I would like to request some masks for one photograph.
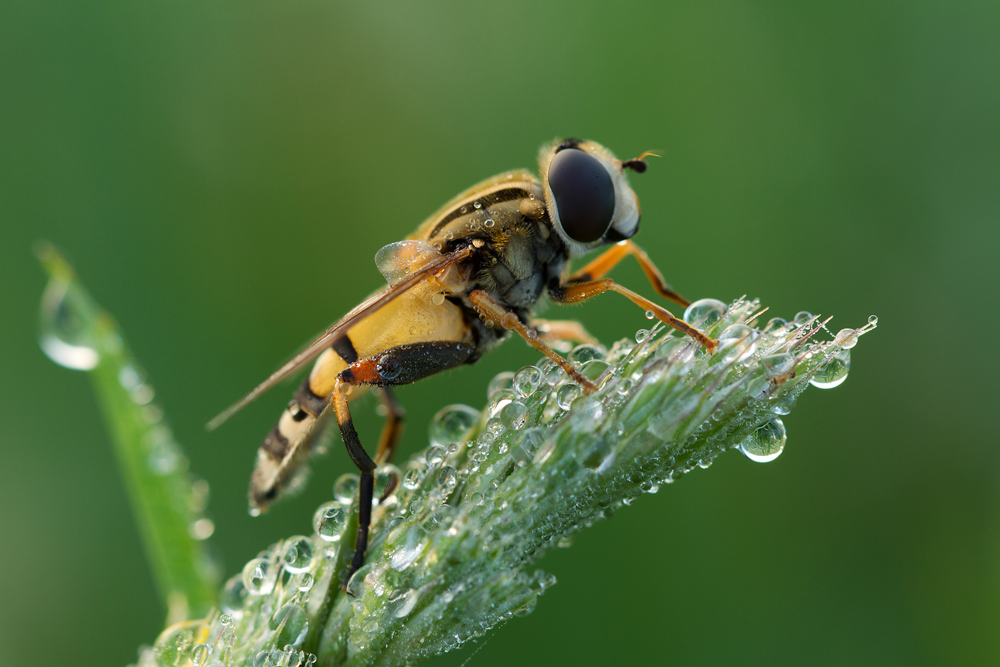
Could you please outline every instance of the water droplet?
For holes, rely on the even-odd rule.
[[[605,350],[598,346],[586,344],[576,346],[569,354],[569,359],[574,362],[583,363],[595,359],[599,359],[604,358]]]
[[[645,343],[648,338],[650,334],[649,330],[645,329],[638,329],[635,334],[635,340],[637,344]]]
[[[848,349],[844,349],[839,351],[817,369],[809,379],[810,384],[818,388],[825,389],[833,388],[842,384],[847,377],[850,367],[850,353]]]
[[[475,201],[473,204],[474,208],[477,209],[477,210],[482,208],[482,204],[478,201]]]
[[[649,320],[651,320],[655,319],[656,315],[654,311],[652,310],[646,310],[645,313],[645,317]]]
[[[504,406],[500,412],[501,423],[506,427],[510,429],[517,430],[523,427],[527,409],[525,405],[517,401],[510,401]]]
[[[541,371],[536,366],[527,366],[520,369],[515,375],[513,379],[513,388],[516,394],[522,397],[528,397],[537,390],[541,383],[542,379]]]
[[[850,328],[846,328],[839,331],[834,338],[834,343],[843,349],[848,350],[854,347],[857,343],[858,338],[856,330]]]
[[[391,613],[396,618],[404,618],[411,613],[420,597],[419,592],[415,589],[411,589],[400,593],[398,593],[389,599]]]
[[[395,497],[394,493],[387,496],[385,496],[391,485],[398,485],[401,477],[401,472],[395,465],[388,463],[383,463],[376,469],[374,477],[374,500],[376,504],[388,504],[394,501]]]
[[[302,592],[307,592],[311,589],[315,582],[315,579],[312,573],[308,572],[302,572],[295,577],[293,584],[295,588]]]
[[[783,333],[786,331],[787,321],[780,317],[774,317],[767,322],[763,329],[763,333]]]
[[[326,542],[334,542],[339,541],[348,518],[348,513],[343,504],[337,501],[331,501],[320,506],[314,514],[313,525],[316,534]]]
[[[215,529],[214,522],[210,519],[203,517],[192,522],[189,527],[189,533],[194,540],[204,540],[209,538],[213,534]]]
[[[455,489],[458,480],[455,468],[448,466],[443,466],[439,472],[437,478],[437,485],[443,490],[445,494],[449,494]]]
[[[426,450],[425,457],[428,466],[435,467],[442,463],[446,455],[446,451],[444,447],[438,446],[431,446]]]
[[[86,325],[86,317],[76,300],[67,298],[68,293],[73,288],[69,283],[53,279],[46,288],[42,298],[40,313],[40,345],[45,354],[56,363],[72,370],[90,370],[97,366],[99,359],[96,339]]]
[[[593,443],[584,455],[582,462],[584,466],[599,473],[605,472],[614,460],[613,450],[605,439],[598,437]]]
[[[487,228],[492,228],[495,224],[494,220],[492,219],[486,219],[483,224]]]
[[[244,566],[243,573],[243,584],[248,593],[252,595],[265,595],[269,593],[273,590],[277,576],[277,569],[273,567],[269,560],[262,558],[256,558],[251,560]]]
[[[210,657],[212,651],[212,647],[205,643],[197,644],[192,651],[191,661],[194,667],[203,667]]]
[[[875,315],[871,315],[868,319],[868,324],[873,328],[877,327],[878,321],[878,317]]]
[[[220,597],[220,608],[226,613],[225,618],[230,618],[229,614],[238,616],[242,613],[242,609],[244,601],[248,595],[248,591],[244,584],[242,575],[235,575],[226,582]]]
[[[573,429],[578,432],[594,431],[605,416],[605,410],[603,405],[599,399],[592,397],[575,404],[570,424]]]
[[[556,396],[557,404],[564,410],[569,410],[572,403],[582,394],[580,387],[574,384],[565,384],[557,389]]]
[[[308,629],[308,622],[305,609],[297,604],[289,603],[278,609],[272,616],[269,622],[270,629],[275,632],[271,640],[277,645],[289,645],[296,646],[304,640]],[[286,656],[282,656],[278,659],[281,660]]]
[[[724,361],[728,363],[744,362],[751,359],[757,347],[758,333],[749,326],[741,324],[733,324],[726,328],[719,336],[719,350],[725,352]]]
[[[446,299],[445,294],[441,293],[436,293],[431,297],[431,301],[433,305],[438,306],[442,305]]]
[[[800,327],[810,322],[814,319],[814,315],[808,311],[800,311],[794,316],[793,322]]]
[[[390,353],[386,353],[379,358],[376,365],[376,370],[382,378],[388,381],[393,380],[399,376],[403,370],[403,366],[396,355]]]
[[[315,550],[312,541],[308,538],[304,536],[297,536],[286,539],[283,544],[282,561],[283,566],[289,573],[296,574],[306,571],[312,566]]]
[[[756,462],[768,462],[773,460],[781,454],[786,441],[786,431],[781,418],[775,418],[766,422],[755,430],[740,443],[739,448],[746,457]]]
[[[427,262],[440,256],[440,252],[426,242],[414,240],[406,240],[389,244],[379,249],[375,256],[375,263],[389,285],[394,285]]]
[[[510,372],[501,372],[492,378],[487,389],[487,395],[492,396],[497,392],[504,389],[512,389],[514,373]]]
[[[333,494],[335,499],[344,505],[350,505],[357,492],[359,481],[358,475],[350,473],[345,473],[336,480],[333,489]]]
[[[447,446],[460,441],[465,437],[473,426],[479,421],[480,413],[467,405],[455,404],[444,407],[433,417],[429,427],[429,439],[431,444],[441,446]]]
[[[580,369],[582,375],[591,380],[597,381],[612,365],[601,359],[594,359],[583,363]]]
[[[418,488],[421,482],[423,475],[422,471],[416,468],[411,468],[405,474],[402,481],[402,485],[405,489],[414,490]]]
[[[715,299],[710,299],[706,298],[694,302],[689,305],[685,311],[683,318],[689,324],[706,332],[720,320],[726,311],[726,305],[722,302]]]
[[[788,375],[794,370],[796,356],[789,353],[780,353],[762,358],[761,363],[769,377],[776,377]]]
[[[373,565],[369,563],[358,569],[349,579],[345,587],[347,595],[356,599],[360,598],[364,594],[365,588],[365,580]]]

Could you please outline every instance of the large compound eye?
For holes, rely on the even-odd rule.
[[[563,229],[569,237],[578,242],[589,243],[600,239],[608,229],[612,221],[616,201],[614,185],[606,169],[596,158],[579,149],[568,148],[558,152],[551,161],[548,171],[548,182],[554,196],[560,222]]]

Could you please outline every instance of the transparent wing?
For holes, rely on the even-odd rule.
[[[206,427],[209,431],[215,430],[237,412],[277,384],[300,369],[316,357],[322,351],[347,335],[348,330],[382,307],[407,293],[411,289],[471,255],[472,249],[467,247],[448,254],[439,254],[394,284],[374,294],[352,310],[245,396],[211,420]]]

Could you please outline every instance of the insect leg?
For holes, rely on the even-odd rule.
[[[491,321],[519,335],[530,345],[560,366],[587,394],[597,389],[596,385],[580,373],[567,361],[542,341],[537,331],[526,326],[515,313],[506,308],[502,303],[491,297],[485,292],[481,290],[474,290],[469,293],[469,300],[476,309],[487,321]]]
[[[672,289],[666,282],[661,273],[642,249],[630,240],[625,240],[614,245],[583,268],[570,276],[568,283],[579,283],[591,281],[602,278],[619,262],[628,255],[635,257],[644,273],[656,292],[665,298],[686,307],[691,302]]]
[[[596,345],[600,342],[586,330],[581,323],[574,320],[557,320],[531,319],[528,324],[537,331],[541,338],[548,343],[565,341],[573,343]]]
[[[331,401],[335,416],[348,454],[361,473],[359,483],[359,500],[358,529],[355,545],[355,550],[347,580],[360,568],[363,563],[367,545],[373,499],[375,463],[363,448],[351,417],[344,388],[351,383],[338,379],[331,395]]]
[[[375,459],[377,463],[389,462],[393,458],[397,444],[402,434],[406,415],[405,411],[390,388],[386,386],[376,392],[385,412],[386,421],[380,439]]]
[[[613,291],[621,294],[637,305],[654,313],[656,317],[666,324],[696,340],[710,352],[714,352],[717,342],[699,331],[683,320],[675,317],[669,311],[610,279],[603,279],[594,281],[565,286],[550,291],[554,301],[562,303],[578,303],[608,291]]]
[[[347,580],[363,565],[367,546],[374,492],[374,472],[377,464],[365,452],[352,422],[344,389],[348,385],[376,385],[388,390],[389,386],[409,383],[463,364],[475,352],[472,345],[459,342],[425,342],[394,347],[377,354],[357,360],[339,373],[331,398],[334,412],[349,456],[361,471],[359,487],[359,518],[355,550]],[[386,426],[376,459],[381,462],[390,458],[398,434],[398,425],[390,421]],[[391,393],[388,395],[390,415],[395,408],[398,414],[402,412]]]

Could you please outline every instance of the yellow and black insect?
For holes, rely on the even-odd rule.
[[[527,170],[510,171],[484,181],[459,194],[423,223],[407,240],[382,247],[375,260],[389,284],[363,302],[244,398],[209,423],[213,429],[242,407],[316,357],[314,367],[259,449],[249,489],[251,512],[260,513],[290,485],[306,461],[326,415],[334,415],[351,460],[360,470],[359,525],[350,575],[362,565],[367,545],[376,467],[392,459],[405,416],[390,389],[477,360],[512,331],[560,366],[587,393],[597,387],[545,343],[551,339],[584,340],[588,336],[578,323],[532,321],[533,308],[544,291],[558,303],[577,303],[608,291],[616,292],[712,351],[717,343],[660,306],[603,276],[626,256],[635,257],[658,295],[682,305],[690,303],[670,288],[645,253],[629,239],[639,230],[640,203],[627,180],[626,171],[645,172],[644,156],[624,162],[595,142],[570,139],[544,145],[539,154],[539,179]],[[367,387],[377,387],[388,416],[374,458],[367,453],[353,425],[348,404]],[[569,260],[611,243],[612,247],[576,273],[570,273]]]

